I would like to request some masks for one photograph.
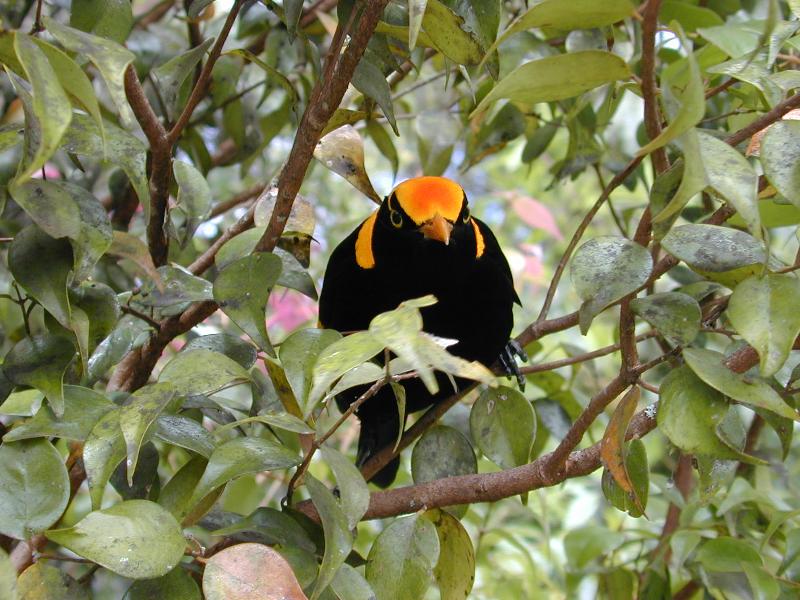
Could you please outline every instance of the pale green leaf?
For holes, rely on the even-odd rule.
[[[27,440],[13,443],[3,443],[0,447],[0,506],[4,507],[0,513],[0,533],[19,540],[25,540],[46,529],[58,521],[66,508],[70,497],[69,477],[61,455],[48,440]]]
[[[560,100],[576,96],[599,86],[630,77],[630,70],[623,59],[609,52],[603,51],[592,50],[546,57],[523,64],[497,83],[473,111],[473,115],[483,111],[493,102],[504,97],[516,102],[530,104]]]
[[[179,524],[172,515],[155,503],[145,500],[129,500],[105,509],[92,512],[87,515],[73,527],[47,531],[48,538],[81,556],[95,562],[121,576],[133,579],[149,579],[162,576],[175,568],[183,555],[186,544]]]
[[[766,377],[773,375],[785,362],[800,331],[800,312],[796,311],[795,302],[800,296],[800,282],[795,276],[788,275],[768,275],[762,278],[752,277],[745,280],[737,286],[731,296],[726,314],[737,331],[759,353],[761,373]]]

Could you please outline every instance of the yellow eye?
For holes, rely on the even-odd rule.
[[[468,223],[470,219],[470,212],[468,208],[465,208],[464,211],[464,215],[462,219],[463,223]]]
[[[390,209],[390,220],[392,224],[395,228],[401,228],[403,225],[403,218],[399,211]]]

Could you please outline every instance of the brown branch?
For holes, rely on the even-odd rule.
[[[210,79],[213,68],[220,55],[225,42],[231,30],[235,20],[242,6],[243,0],[236,0],[231,8],[221,31],[217,38],[194,86],[192,92],[175,124],[169,132],[168,137],[170,144],[174,144],[179,138],[190,119],[194,110],[201,100],[205,97],[207,85]]]
[[[655,71],[655,41],[658,25],[658,16],[661,6],[661,0],[649,0],[643,10],[642,33],[641,86],[644,103],[644,122],[647,135],[651,140],[657,138],[661,131],[661,120],[657,100],[657,91]],[[656,173],[662,173],[668,169],[669,165],[664,147],[660,147],[651,153],[651,160]]]
[[[421,484],[371,493],[369,506],[363,520],[386,518],[416,512],[420,510],[454,505],[496,501],[540,488],[555,485],[567,479],[587,475],[601,466],[599,442],[588,448],[571,452],[558,476],[554,478],[548,472],[548,467],[553,461],[553,454],[544,455],[527,465],[503,471],[445,478]],[[627,430],[626,440],[641,438],[656,427],[656,403],[635,414]],[[758,356],[754,357],[744,348],[731,355],[726,363],[730,369],[733,364],[737,372],[743,372],[758,363]],[[314,519],[319,519],[311,501],[304,501],[294,507]],[[665,355],[637,367],[637,376],[669,357]]]
[[[271,251],[275,246],[283,230],[296,195],[300,188],[317,143],[326,124],[340,104],[356,68],[389,0],[374,0],[354,5],[348,23],[339,23],[330,48],[324,73],[313,89],[307,106],[304,112],[288,158],[278,180],[278,192],[273,212],[266,230],[257,246],[258,251]],[[364,7],[354,32],[350,29],[360,6]],[[351,37],[346,49],[342,54],[341,50],[348,32]]]
[[[124,84],[127,99],[150,145],[150,211],[147,229],[148,247],[155,266],[160,266],[166,263],[168,251],[168,240],[164,228],[172,167],[171,146],[166,131],[153,110],[140,83],[133,65],[128,65],[124,75]]]
[[[558,360],[521,367],[519,371],[523,374],[529,374],[547,371],[588,361],[611,354],[620,350],[620,344],[618,343],[603,347],[593,351]],[[636,341],[639,342],[659,335],[657,331],[653,330],[636,336]]]
[[[317,0],[313,5],[304,10],[299,23],[299,27],[302,29],[314,23],[318,18],[318,13],[326,13],[333,9],[337,4],[337,0]]]
[[[785,114],[794,109],[800,107],[800,94],[796,94],[778,104],[774,108],[746,126],[727,137],[725,140],[729,145],[735,146],[775,122],[781,119]]]

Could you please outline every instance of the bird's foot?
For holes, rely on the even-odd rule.
[[[525,378],[519,368],[516,358],[519,357],[523,362],[527,362],[529,359],[526,353],[520,344],[514,340],[510,340],[501,352],[499,358],[500,363],[503,370],[509,377],[515,377],[521,391],[525,390]]]

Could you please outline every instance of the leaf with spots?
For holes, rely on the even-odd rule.
[[[121,576],[133,579],[150,579],[163,576],[175,568],[183,555],[186,544],[179,524],[172,515],[155,503],[145,500],[129,500],[105,509],[91,512],[72,527],[48,531],[44,534],[51,540]]]
[[[277,283],[281,270],[281,259],[270,253],[257,253],[234,261],[219,273],[213,285],[213,294],[220,307],[258,346],[271,355],[275,354],[267,334],[265,316],[267,300],[272,287]]]
[[[571,280],[576,291],[583,302],[579,311],[581,333],[586,334],[594,317],[607,307],[627,295],[633,292],[646,283],[652,270],[652,258],[647,249],[635,242],[624,238],[607,236],[593,239],[583,244],[576,252],[571,264]]]

